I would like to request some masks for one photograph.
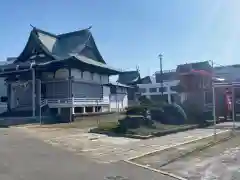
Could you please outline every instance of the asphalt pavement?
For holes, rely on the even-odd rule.
[[[172,178],[163,175],[159,173],[155,172],[121,161],[109,164],[99,163],[92,161],[84,156],[78,155],[60,148],[54,147],[35,138],[29,137],[27,133],[23,133],[13,128],[0,128],[0,180],[41,180],[45,179],[54,180],[172,180]]]

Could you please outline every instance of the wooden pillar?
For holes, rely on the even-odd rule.
[[[42,123],[41,120],[41,80],[40,79],[36,79],[36,94],[35,92],[36,96],[36,104],[37,110],[36,110],[39,120],[40,125]]]
[[[172,93],[171,90],[171,86],[167,86],[167,90],[168,102],[170,104],[172,104],[172,100],[171,97]]]
[[[7,83],[7,98],[8,96],[7,105],[7,111],[11,111],[11,110],[12,104],[11,106],[12,100],[12,87],[10,83]]]
[[[73,104],[72,97],[73,99],[72,88],[72,79],[71,72],[71,68],[68,68],[69,75],[68,80],[68,98],[72,100],[70,101],[71,103],[70,110],[69,114],[70,112],[69,117],[69,121],[72,122],[73,120]]]
[[[36,69],[32,68],[32,116],[35,117],[36,106],[35,99],[36,101],[35,97],[36,99],[35,88],[35,70]]]

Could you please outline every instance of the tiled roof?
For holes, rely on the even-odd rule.
[[[92,34],[89,29],[85,29],[77,31],[64,34],[56,35],[51,34],[49,33],[35,28],[34,30],[41,43],[45,46],[50,53],[61,58],[67,58],[71,56],[72,56],[72,54],[85,56],[89,58],[104,64],[106,64],[99,52],[94,41]]]
[[[46,54],[50,57],[48,61],[43,62],[36,62],[36,64],[41,64],[41,65],[54,63],[62,60],[73,59],[81,61],[82,63],[103,68],[108,69],[113,73],[119,73],[120,71],[116,69],[109,67],[103,59],[96,45],[91,32],[89,28],[78,31],[57,35],[41,30],[37,28],[33,28],[33,30],[31,31],[29,39],[23,51],[15,62],[16,63],[25,61],[26,57],[30,57],[33,50],[33,46],[35,48],[39,48]]]
[[[187,73],[191,71],[192,70],[205,70],[203,71],[211,72],[212,70],[212,68],[210,64],[209,65],[209,61],[202,61],[204,62],[199,62],[186,64],[182,64],[177,66],[177,73]]]
[[[126,84],[126,85],[138,83],[140,80],[140,73],[137,71],[126,71],[121,73],[120,72],[117,82],[118,82],[122,84]]]
[[[152,80],[151,80],[150,76],[145,76],[145,77],[141,79],[141,84],[152,84]]]

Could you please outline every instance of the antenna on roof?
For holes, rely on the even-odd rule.
[[[139,73],[139,66],[137,64],[136,69]]]
[[[36,28],[31,24],[29,25],[33,28]]]

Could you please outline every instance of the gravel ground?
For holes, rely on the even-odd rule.
[[[132,160],[132,161],[136,163],[145,165],[150,166],[157,169],[170,163],[182,157],[183,156],[187,155],[192,152],[198,149],[200,150],[210,145],[210,146],[215,142],[227,140],[227,138],[231,137],[231,132],[227,132],[225,133],[219,134],[215,137],[217,138],[215,140],[214,137],[210,137],[200,140],[184,145],[178,146],[165,150],[151,154]]]
[[[29,136],[35,137],[40,139],[47,143],[48,143],[57,147],[63,148],[88,157],[98,162],[105,162],[103,163],[115,162],[121,160],[125,160],[148,153],[154,151],[158,151],[170,146],[182,143],[212,135],[213,129],[196,129],[187,131],[154,138],[145,140],[141,140],[121,137],[113,137],[99,134],[89,133],[82,129],[74,128],[46,128],[26,126],[27,127],[15,127],[18,131],[22,131],[29,134]],[[227,130],[219,130],[216,132],[223,132]]]
[[[158,168],[162,170],[168,171],[191,180],[236,180],[240,179],[240,134],[238,131],[235,136],[229,140],[203,150],[202,151],[193,153],[178,160],[160,168],[162,162],[156,162],[151,164],[154,168]]]

